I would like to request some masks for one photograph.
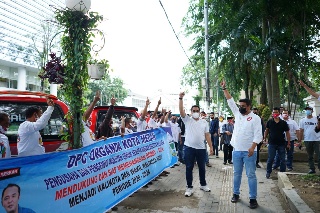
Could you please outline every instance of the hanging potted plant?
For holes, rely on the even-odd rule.
[[[88,74],[91,79],[95,79],[97,80],[102,79],[107,72],[108,72],[109,66],[108,61],[104,59],[103,60],[99,60],[95,59],[96,60],[90,60],[88,66]]]
[[[65,67],[60,57],[57,57],[55,53],[50,53],[49,55],[51,59],[46,63],[45,67],[42,67],[41,73],[38,75],[42,80],[47,79],[48,79],[49,83],[52,84],[62,84],[64,83],[65,75],[66,75],[65,71]]]

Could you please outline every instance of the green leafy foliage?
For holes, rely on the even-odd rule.
[[[320,176],[318,175],[312,174],[309,174],[305,175],[301,175],[301,179],[305,180],[306,181],[311,181],[320,183]]]
[[[88,93],[84,95],[86,99],[87,101],[88,99],[87,105],[91,99],[92,100],[97,90],[101,90],[101,94],[100,105],[109,105],[110,103],[110,99],[113,97],[117,99],[117,104],[118,104],[124,101],[124,99],[128,96],[128,92],[123,86],[123,81],[119,78],[111,78],[111,77],[107,75],[106,77],[100,80],[90,80],[88,86]]]
[[[268,106],[264,105],[259,105],[261,106],[258,106],[259,111],[262,112],[261,115],[261,117],[265,123],[270,119],[272,111],[271,110]]]
[[[92,57],[91,56],[91,52],[92,36],[94,35],[91,31],[96,28],[98,23],[102,21],[103,17],[94,12],[90,12],[86,15],[81,12],[67,9],[65,10],[56,10],[55,14],[58,22],[64,29],[64,33],[61,40],[61,45],[66,63],[65,68],[65,76],[64,83],[60,88],[64,97],[64,98],[69,105],[69,113],[67,116],[67,120],[69,127],[71,138],[70,136],[71,148],[77,148],[82,147],[80,137],[83,130],[82,123],[82,116],[84,112],[84,94],[88,89],[89,78],[87,65]]]
[[[319,65],[317,55],[319,55],[319,40],[320,20],[316,14],[320,14],[320,2],[316,0],[304,1],[292,1],[288,0],[278,1],[250,0],[240,1],[236,0],[224,1],[222,5],[220,0],[208,0],[209,10],[208,26],[209,30],[209,55],[212,61],[210,67],[219,76],[223,76],[226,80],[231,93],[236,94],[243,90],[247,98],[254,98],[253,91],[257,92],[269,99],[264,98],[262,103],[267,104],[271,107],[278,106],[284,102],[300,104],[307,94],[297,86],[299,79],[313,83],[316,88],[320,86]],[[203,63],[204,57],[204,1],[190,0],[189,10],[183,20],[183,25],[186,35],[192,38],[194,42],[191,47],[193,64]],[[197,71],[202,74],[204,72],[196,70],[194,74],[183,72],[183,83],[196,82],[193,78],[198,78],[200,74],[195,75]],[[211,75],[211,79],[217,76]]]

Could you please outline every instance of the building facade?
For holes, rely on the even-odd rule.
[[[57,8],[65,7],[63,0],[35,0],[31,1],[27,0],[2,0],[0,3],[0,64],[0,90],[7,89],[13,89],[35,91],[39,91],[41,82],[38,76],[40,69],[44,62],[43,57],[43,53],[50,52],[51,48],[56,40],[52,39],[57,31],[57,26],[52,22],[54,15],[54,7],[49,5],[53,5]]]

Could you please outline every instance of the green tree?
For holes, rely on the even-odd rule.
[[[109,105],[110,103],[110,99],[113,97],[117,99],[118,104],[123,102],[124,100],[128,95],[128,91],[123,86],[123,80],[117,77],[116,78],[112,78],[108,76],[101,80],[90,80],[89,84],[88,86],[89,90],[88,94],[85,94],[85,98],[87,99],[87,102],[94,99],[93,98],[94,96],[96,91],[99,90],[101,91],[101,97],[100,104],[103,105]]]
[[[318,64],[312,54],[319,51],[319,44],[317,35],[320,28],[318,15],[320,11],[320,2],[315,0],[305,1],[292,1],[286,0],[280,1],[250,0],[240,1],[234,0],[222,2],[217,0],[209,0],[209,50],[209,54],[218,66],[219,76],[224,76],[228,82],[232,95],[244,90],[246,97],[253,99],[253,90],[260,91],[262,103],[268,102],[269,107],[278,106],[285,100],[289,102],[296,96],[299,102],[302,98],[302,94],[296,86],[297,79],[319,78],[314,71],[318,69]],[[189,10],[183,21],[186,35],[194,38],[194,43],[191,48],[195,54],[196,58],[204,60],[203,52],[204,48],[203,5],[204,1],[191,0]],[[290,91],[289,95],[285,95],[286,91]],[[283,81],[284,77],[290,81]]]

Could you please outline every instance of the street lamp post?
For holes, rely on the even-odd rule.
[[[86,14],[90,8],[91,4],[91,0],[65,0],[67,9],[60,9],[56,8],[55,15],[57,22],[63,27],[63,35],[61,39],[61,46],[66,64],[64,66],[65,75],[63,76],[64,80],[61,87],[62,93],[69,105],[69,111],[66,117],[68,122],[70,131],[67,135],[66,139],[70,141],[72,148],[79,148],[82,146],[81,139],[81,134],[83,129],[82,118],[84,112],[83,109],[84,105],[83,94],[87,87],[89,81],[88,68],[88,63],[91,58],[91,41],[93,36],[91,32],[96,28],[98,22],[103,20],[103,17],[96,13],[92,13]]]

